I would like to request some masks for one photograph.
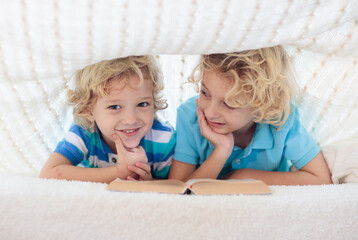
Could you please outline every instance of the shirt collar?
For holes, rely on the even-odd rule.
[[[99,140],[99,145],[100,143],[102,151],[104,154],[113,153],[114,153],[110,148],[105,142],[103,139],[102,134],[97,125],[96,126],[95,131],[97,132]]]
[[[273,144],[273,135],[269,125],[264,123],[257,123],[255,132],[252,139],[252,145],[251,143],[252,148],[257,149],[268,149],[272,148]]]

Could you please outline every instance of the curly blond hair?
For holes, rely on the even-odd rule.
[[[163,99],[161,92],[164,87],[162,73],[155,58],[151,56],[131,56],[127,57],[110,60],[105,60],[88,66],[76,72],[75,79],[75,85],[74,89],[68,91],[68,98],[69,104],[73,106],[73,114],[74,122],[85,129],[94,127],[94,122],[89,120],[89,110],[96,102],[98,98],[105,97],[107,96],[110,89],[110,80],[114,79],[114,78],[124,82],[124,86],[130,85],[129,80],[130,76],[137,75],[140,79],[140,83],[146,79],[150,79],[153,83],[154,111],[165,109],[167,106],[166,100]]]
[[[286,51],[282,46],[276,46],[272,47],[224,54],[213,54],[201,56],[200,62],[194,69],[188,81],[196,84],[198,90],[198,84],[202,79],[205,71],[217,71],[231,82],[231,88],[225,96],[225,101],[227,105],[234,108],[241,107],[249,107],[253,109],[253,116],[254,122],[261,122],[273,125],[281,128],[286,121],[292,110],[290,104],[295,102],[295,95],[299,92],[294,77],[294,73],[292,64]],[[198,75],[195,74],[199,71]]]

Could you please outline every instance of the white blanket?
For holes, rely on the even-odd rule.
[[[147,193],[136,193],[114,192],[108,191],[105,184],[40,179],[32,176],[24,176],[0,174],[0,239],[26,240],[31,239],[63,239],[70,240],[87,239],[213,239],[357,239],[358,233],[358,184],[331,185],[319,186],[270,186],[273,192],[269,195],[205,196]]]
[[[323,147],[322,151],[332,174],[332,180],[334,184],[341,183],[358,183],[358,137],[353,137],[348,139],[332,143]]]

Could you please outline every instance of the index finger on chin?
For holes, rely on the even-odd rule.
[[[117,152],[118,155],[118,152],[124,152],[126,150],[123,144],[121,139],[118,134],[114,133],[113,135],[112,133],[113,140],[114,140]]]

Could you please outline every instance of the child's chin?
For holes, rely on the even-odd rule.
[[[135,148],[139,146],[139,142],[131,142],[129,143],[124,143],[125,148],[130,149]]]
[[[212,130],[216,133],[218,134],[225,135],[229,133],[225,130]]]

